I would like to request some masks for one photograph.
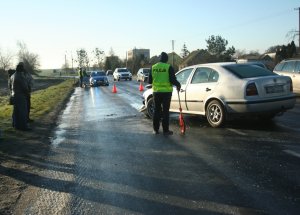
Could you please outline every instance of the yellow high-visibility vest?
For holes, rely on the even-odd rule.
[[[172,92],[173,90],[172,84],[170,83],[169,76],[169,71],[170,65],[166,63],[163,63],[159,62],[152,66],[152,86],[153,92]]]

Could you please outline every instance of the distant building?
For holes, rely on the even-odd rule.
[[[132,59],[137,57],[144,56],[144,58],[150,59],[150,49],[133,49],[128,51],[128,57],[127,55],[128,60]]]

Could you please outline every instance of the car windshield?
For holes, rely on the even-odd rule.
[[[150,69],[145,69],[144,68],[143,73],[148,75],[150,71]]]
[[[272,76],[277,75],[271,71],[255,65],[241,65],[231,64],[233,65],[228,65],[222,66],[226,69],[238,77],[242,79],[247,78],[257,77],[266,76]]]
[[[93,76],[105,76],[105,72],[94,72],[90,75]]]
[[[118,72],[122,73],[127,72],[129,71],[126,69],[119,69]]]

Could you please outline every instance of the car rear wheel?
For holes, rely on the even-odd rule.
[[[206,116],[208,121],[211,126],[215,128],[220,127],[225,124],[225,113],[223,105],[218,101],[217,100],[213,100],[207,105],[206,112]]]
[[[153,97],[149,99],[147,103],[147,109],[146,114],[149,118],[153,119],[154,111],[154,102]]]

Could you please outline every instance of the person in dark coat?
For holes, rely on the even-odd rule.
[[[160,56],[160,62],[153,65],[151,71],[149,75],[149,84],[152,84],[154,103],[153,129],[153,134],[159,134],[160,121],[162,116],[162,126],[164,135],[172,135],[173,133],[169,128],[169,111],[172,94],[174,84],[179,92],[181,84],[177,81],[173,67],[168,63],[168,56],[166,52],[162,52]]]
[[[28,125],[28,110],[27,97],[30,92],[29,86],[27,81],[24,75],[24,71],[25,71],[23,64],[18,64],[16,68],[16,72],[11,76],[12,96],[14,97],[13,118],[13,127],[19,130],[22,130],[27,131],[31,130]]]
[[[29,92],[27,96],[27,104],[28,118],[28,122],[32,122],[35,121],[30,118],[31,101],[31,93],[33,86],[33,78],[31,74],[28,70],[24,69],[24,74],[25,78],[27,81],[28,86],[29,88]],[[23,62],[19,63],[23,65],[24,68],[24,66]]]

